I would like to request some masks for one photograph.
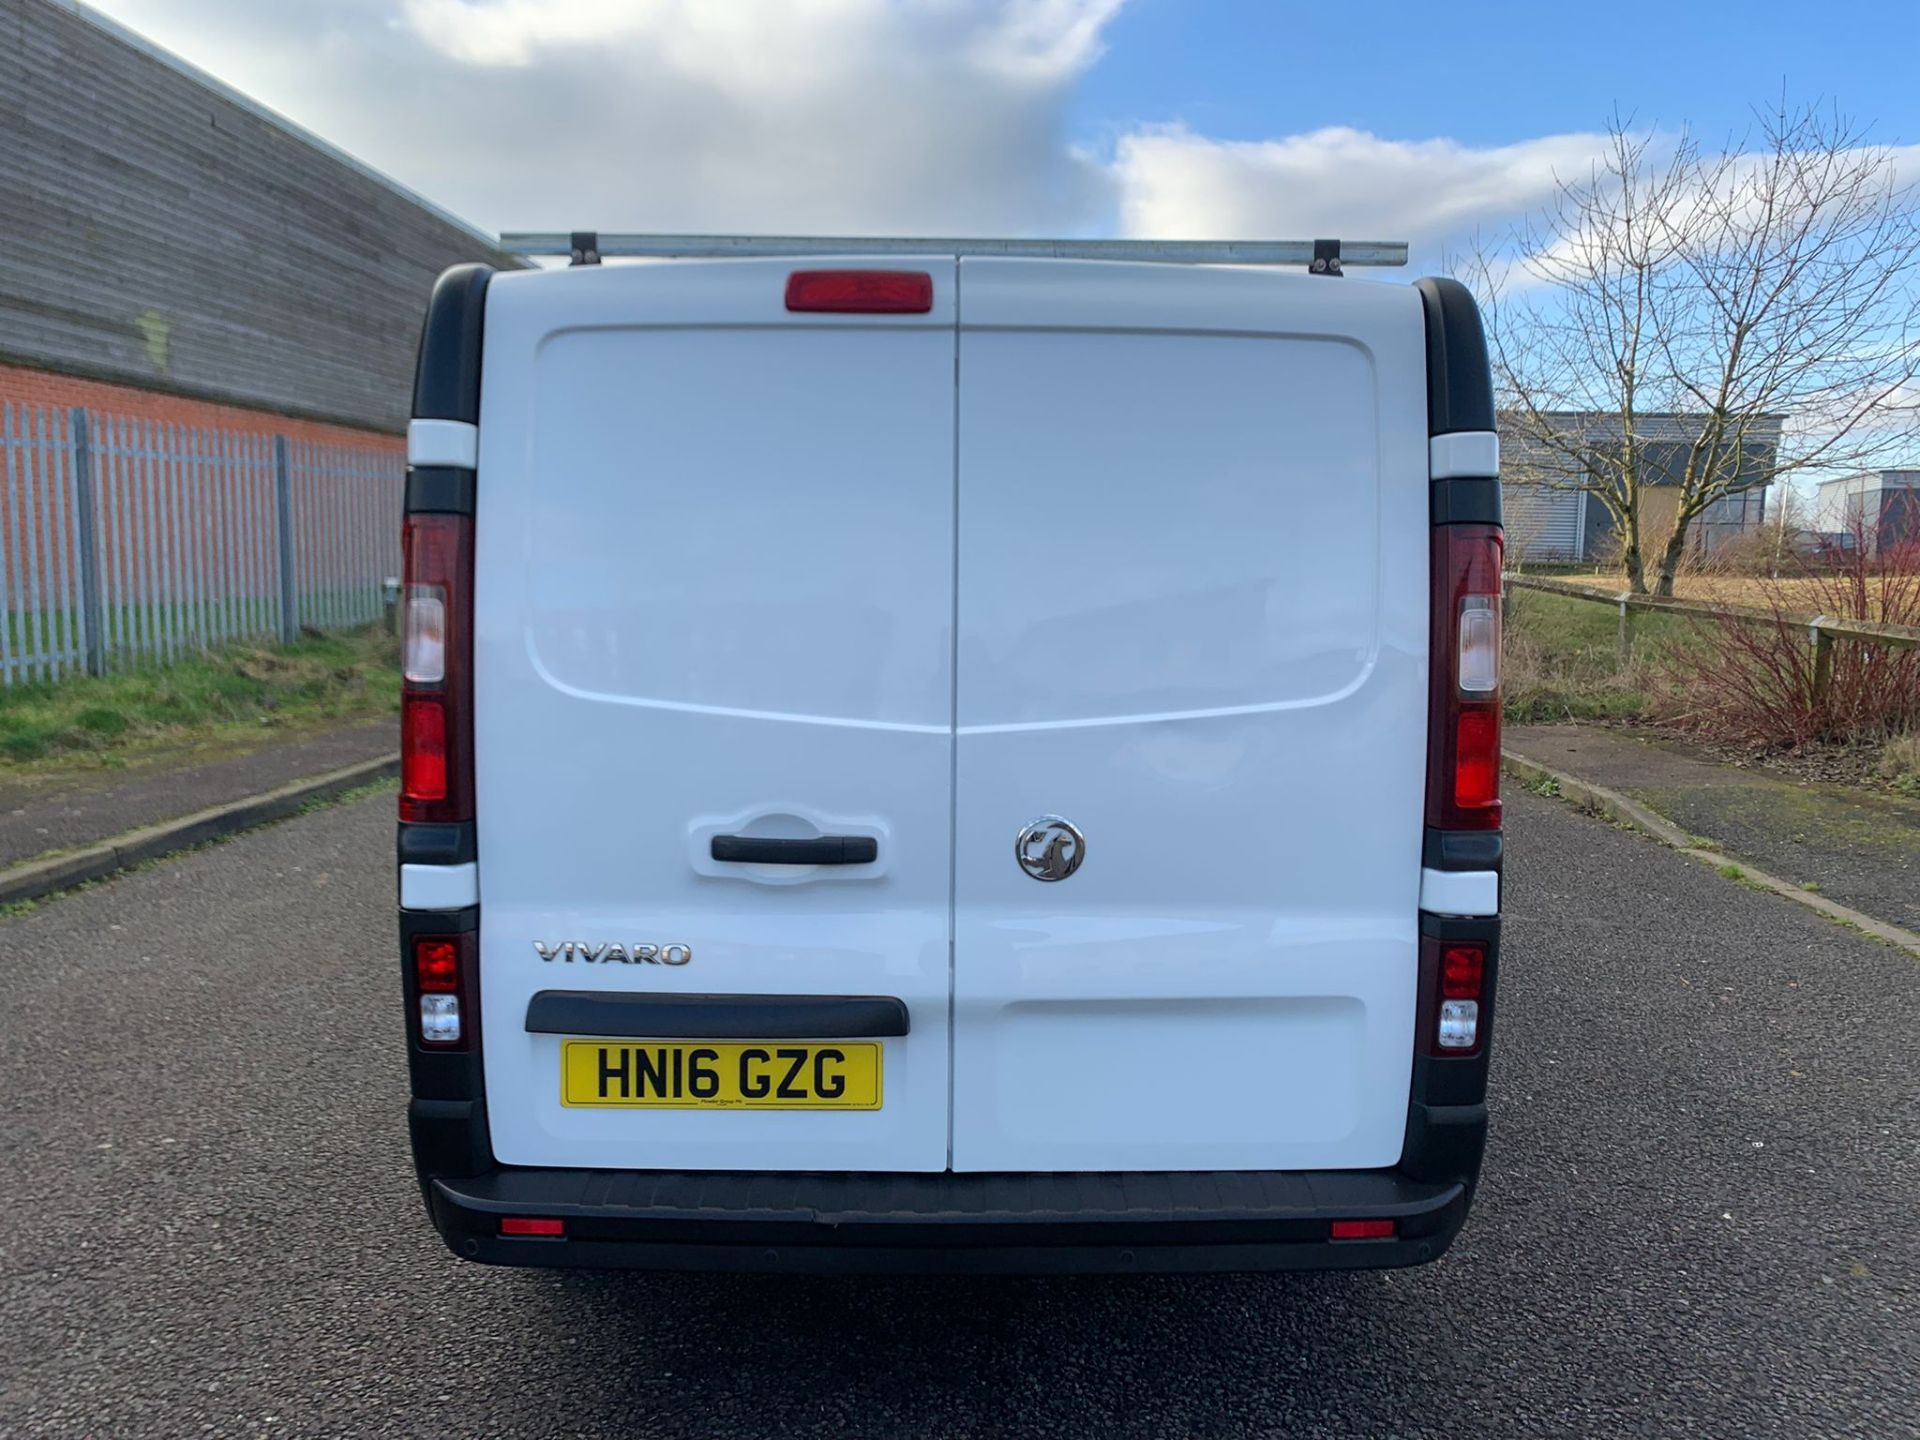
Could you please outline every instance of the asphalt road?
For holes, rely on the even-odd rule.
[[[1019,1281],[723,1279],[487,1271],[447,1256],[421,1215],[406,1156],[386,796],[306,817],[0,922],[0,1434],[1049,1435],[1920,1435],[1920,964],[1555,804],[1521,795],[1514,803],[1494,1142],[1476,1213],[1448,1259],[1412,1272],[1318,1276]]]

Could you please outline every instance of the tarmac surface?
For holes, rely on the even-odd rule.
[[[0,1215],[0,1435],[800,1435],[1909,1436],[1920,1434],[1920,1026],[1920,963],[1564,806],[1524,794],[1514,799],[1489,1163],[1468,1229],[1440,1263],[1404,1272],[1089,1280],[765,1279],[495,1271],[454,1260],[424,1220],[408,1159],[393,897],[391,796],[375,796],[247,835],[0,920]]]
[[[1676,825],[1782,879],[1818,890],[1829,898],[1889,924],[1920,932],[1920,801],[1839,784],[1800,780],[1765,769],[1736,767],[1669,737],[1646,737],[1590,724],[1506,726],[1505,744],[1528,759],[1637,800]]]
[[[291,782],[397,752],[398,720],[390,719],[290,739],[279,738],[256,749],[204,756],[181,754],[121,770],[107,769],[49,779],[0,783],[0,870],[43,854],[97,843],[137,829],[279,788]]]

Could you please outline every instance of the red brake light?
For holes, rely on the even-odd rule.
[[[789,312],[868,313],[927,313],[932,309],[933,289],[931,273],[914,271],[861,270],[792,271],[787,280],[784,305]]]
[[[402,821],[449,823],[472,819],[471,695],[472,533],[470,517],[445,512],[408,515],[404,532],[405,597],[402,722],[402,778],[399,810]]]
[[[1499,679],[1499,622],[1503,537],[1497,525],[1472,523],[1435,526],[1432,543],[1430,656],[1431,668],[1427,826],[1443,830],[1491,830],[1501,824],[1499,789],[1501,702]]]

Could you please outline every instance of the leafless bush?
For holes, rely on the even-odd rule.
[[[1672,720],[1715,739],[1760,746],[1801,748],[1815,743],[1877,741],[1920,728],[1920,651],[1846,640],[1832,641],[1830,675],[1821,677],[1805,619],[1809,612],[1834,619],[1920,627],[1920,543],[1881,548],[1877,555],[1861,536],[1825,564],[1793,557],[1783,563],[1777,576],[1762,576],[1754,582],[1772,619],[1703,621],[1696,643],[1673,649],[1661,663],[1660,681]]]

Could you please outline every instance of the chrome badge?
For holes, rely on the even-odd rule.
[[[561,941],[550,944],[535,940],[532,947],[543,961],[595,963],[686,965],[692,960],[691,946],[679,943],[662,945],[646,943],[625,944],[601,942]]]
[[[1036,880],[1047,882],[1061,881],[1075,873],[1085,857],[1086,843],[1081,833],[1072,823],[1057,815],[1047,815],[1034,820],[1021,830],[1016,841],[1016,859],[1025,873]]]

